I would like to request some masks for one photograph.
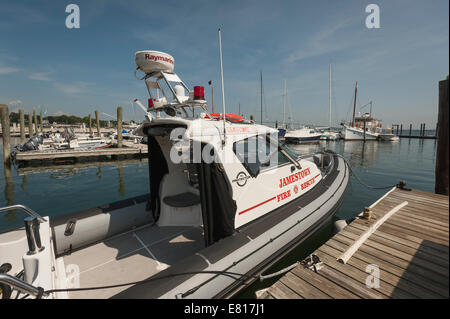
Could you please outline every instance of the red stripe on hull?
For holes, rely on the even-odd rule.
[[[276,195],[275,197],[269,199],[263,202],[256,205],[245,210],[238,213],[240,215],[251,210],[260,206],[266,203],[275,199],[276,199]]]

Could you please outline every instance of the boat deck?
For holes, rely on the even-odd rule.
[[[75,268],[69,265],[77,265],[80,273],[80,287],[92,287],[112,285],[143,280],[167,268],[183,258],[193,254],[204,247],[203,230],[199,227],[189,227],[169,226],[163,227],[149,226],[142,229],[127,233],[74,252],[62,257],[66,271],[69,272],[67,282],[76,284],[70,277],[70,271]],[[68,298],[109,298],[131,286],[116,288],[70,292]]]
[[[371,206],[373,215],[369,220],[359,217],[314,252],[321,261],[314,266],[306,265],[307,260],[289,272],[264,292],[259,293],[259,298],[280,299],[292,299],[311,298],[315,299],[332,298],[356,299],[361,298],[375,299],[396,298],[404,299],[431,298],[449,298],[449,197],[415,190],[408,191],[396,189],[391,191]],[[379,274],[375,271],[378,267]]]

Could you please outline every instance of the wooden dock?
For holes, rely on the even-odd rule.
[[[389,298],[404,299],[430,298],[434,299],[449,298],[449,197],[415,190],[408,191],[394,188],[371,206],[372,216],[368,220],[361,214],[347,226],[324,244],[298,266],[287,273],[268,289],[258,294],[260,299],[301,299],[305,298],[320,299],[332,298],[357,299],[385,299]]]
[[[148,149],[147,145],[141,144],[133,144],[132,142],[124,141],[124,147],[120,148],[114,147],[98,149],[77,149],[57,150],[53,150],[18,152],[14,160],[18,163],[36,162],[47,161],[54,162],[60,160],[75,159],[86,160],[104,158],[122,158],[143,157],[147,157]]]

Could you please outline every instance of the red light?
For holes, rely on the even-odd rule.
[[[148,106],[149,108],[154,106],[153,101],[150,97],[148,100]]]
[[[202,86],[194,86],[194,100],[204,100],[204,87]]]

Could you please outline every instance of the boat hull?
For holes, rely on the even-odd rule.
[[[380,137],[379,135],[380,140],[385,141],[398,141],[399,139],[399,137],[395,135],[391,134],[380,134]]]
[[[210,271],[231,272],[254,276],[258,275],[312,234],[328,221],[338,209],[343,199],[349,181],[349,171],[343,159],[335,155],[333,159],[333,167],[328,173],[311,191],[287,204],[241,228],[231,236],[227,237],[195,254],[188,257],[167,269],[155,275],[154,278],[162,277],[161,279],[132,287],[117,294],[114,298],[219,298],[233,296],[242,286],[242,281],[232,277],[218,274],[202,273]],[[185,275],[176,275],[181,273],[190,273]]]
[[[285,135],[285,141],[288,143],[299,143],[312,142],[319,141],[321,136],[322,135],[316,135],[318,136],[300,137],[286,137]]]
[[[356,128],[352,128],[346,127],[345,130],[344,135],[344,139],[347,141],[364,141],[362,140],[370,141],[374,141],[378,139],[378,134],[369,132],[365,132],[361,129]]]

